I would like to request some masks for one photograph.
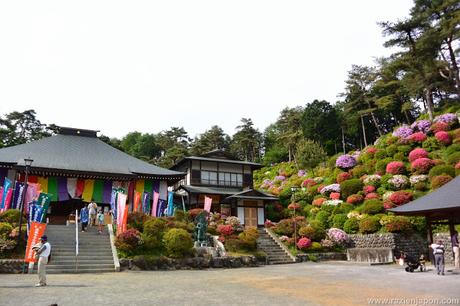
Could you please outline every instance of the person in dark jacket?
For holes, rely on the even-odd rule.
[[[86,204],[80,211],[80,219],[82,228],[82,232],[85,232],[86,228],[88,224],[89,218],[89,212]]]

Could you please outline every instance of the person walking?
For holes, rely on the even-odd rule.
[[[38,273],[39,281],[40,282],[35,285],[37,287],[46,286],[46,268],[51,251],[51,246],[49,242],[47,241],[47,237],[48,236],[44,235],[41,238],[41,243],[33,247],[33,250],[35,250],[38,257]]]
[[[96,224],[97,206],[93,199],[88,205],[90,220],[89,225],[91,226],[95,226]]]
[[[452,247],[454,255],[454,261],[455,269],[460,269],[460,255],[459,242],[458,233],[455,229],[451,237],[451,239]]]
[[[438,239],[437,243],[434,243],[430,246],[433,250],[434,257],[436,269],[437,274],[440,275],[440,274],[444,275],[444,248],[443,241]]]
[[[99,229],[98,232],[99,234],[103,234],[102,233],[104,222],[104,214],[101,209],[98,212],[97,217],[97,221]]]
[[[80,231],[85,232],[86,228],[88,224],[89,212],[87,206],[85,205],[80,211],[80,218],[82,230]]]

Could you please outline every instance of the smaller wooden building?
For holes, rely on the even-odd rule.
[[[236,160],[222,150],[215,150],[199,156],[195,156],[185,157],[170,169],[186,174],[184,179],[178,182],[174,187],[176,197],[180,197],[188,208],[203,208],[205,196],[212,198],[212,204],[211,211],[221,213],[227,216],[237,216],[242,224],[246,226],[263,226],[266,214],[266,206],[273,201],[278,201],[278,198],[258,190],[254,190],[253,181],[253,171],[263,166],[257,163]]]

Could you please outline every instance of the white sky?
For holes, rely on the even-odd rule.
[[[156,133],[172,126],[183,126],[192,137],[217,124],[232,136],[242,116],[252,118],[256,126],[262,130],[277,119],[280,111],[287,106],[292,107],[319,99],[335,102],[339,93],[343,92],[345,79],[352,64],[372,65],[374,57],[388,55],[389,51],[382,46],[384,39],[376,22],[406,17],[412,4],[411,0],[370,0],[300,1],[240,0],[224,1],[217,0],[151,1],[0,1],[0,114],[34,108],[42,122],[66,126],[100,130],[104,135],[120,137],[131,131]]]

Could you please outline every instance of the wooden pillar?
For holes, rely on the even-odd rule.
[[[433,262],[434,264],[434,257],[431,245],[433,243],[433,239],[432,226],[430,217],[426,216],[427,226],[427,239],[429,243],[428,248],[428,258],[432,264]]]

